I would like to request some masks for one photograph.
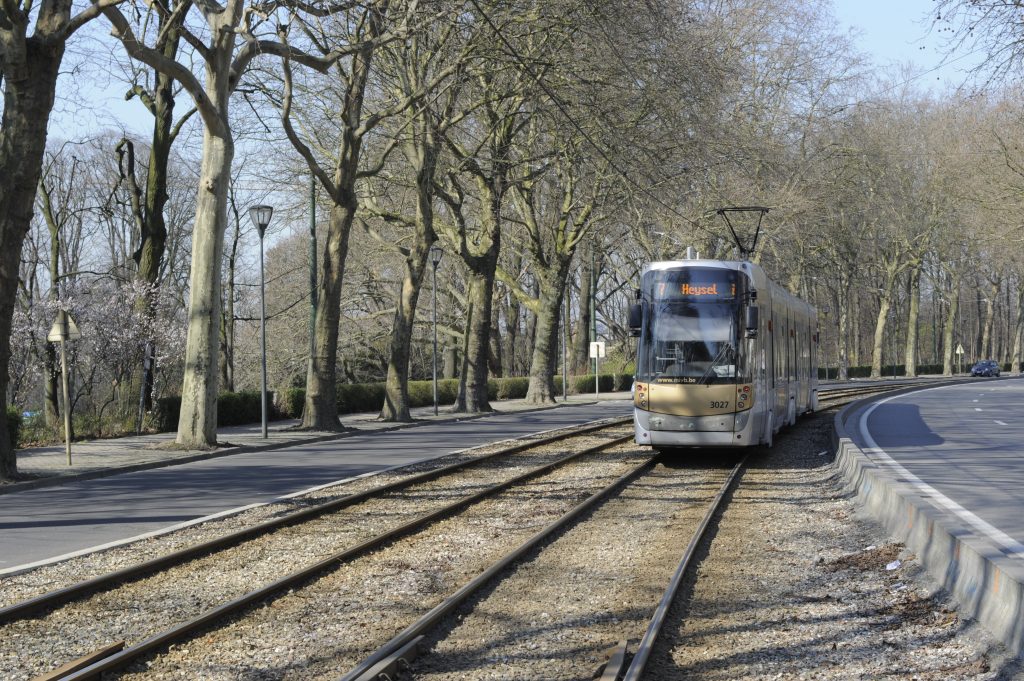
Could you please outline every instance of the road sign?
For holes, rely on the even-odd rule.
[[[954,352],[958,355],[963,355],[965,351],[961,344],[958,344]]]
[[[589,357],[592,359],[605,358],[605,342],[601,341],[591,342],[589,346]]]

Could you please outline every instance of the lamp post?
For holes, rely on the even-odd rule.
[[[264,439],[268,439],[267,412],[267,379],[266,356],[266,329],[265,298],[264,253],[264,236],[273,214],[273,207],[265,205],[258,205],[250,208],[249,213],[251,220],[256,227],[260,238],[260,296],[261,300],[260,321],[261,349],[261,432]]]
[[[433,392],[434,416],[438,416],[438,395],[437,372],[437,310],[436,277],[437,269],[443,257],[443,250],[436,242],[428,249],[433,271],[433,289],[432,312],[433,338],[433,355],[432,359],[433,369]]]
[[[71,445],[70,441],[71,433],[71,405],[69,393],[68,364],[65,347],[67,341],[80,339],[81,335],[76,323],[65,310],[60,309],[56,319],[47,337],[48,342],[60,343],[60,352],[64,406],[65,445],[67,465],[72,465]]]

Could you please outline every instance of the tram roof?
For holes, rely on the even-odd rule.
[[[726,269],[745,272],[754,280],[756,285],[761,285],[768,280],[767,275],[759,265],[746,261],[703,259],[687,259],[687,260],[653,261],[644,266],[641,274],[645,274],[649,271],[657,271],[678,269],[690,267],[700,267]]]

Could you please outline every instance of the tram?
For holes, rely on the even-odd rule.
[[[643,270],[636,304],[630,307],[629,332],[638,338],[637,369],[634,387],[635,442],[662,450],[690,447],[734,447],[772,445],[774,434],[784,426],[794,424],[799,415],[818,407],[817,361],[818,347],[816,310],[769,279],[763,269],[748,261],[694,259],[649,263]]]

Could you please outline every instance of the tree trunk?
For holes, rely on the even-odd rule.
[[[958,274],[953,277],[951,285],[949,307],[943,330],[943,375],[952,376],[954,372],[954,353],[956,346],[954,342],[955,322],[959,304],[960,288],[960,278]]]
[[[407,147],[407,156],[416,167],[416,221],[413,247],[405,259],[405,272],[394,321],[385,388],[386,394],[380,417],[384,421],[413,421],[410,412],[408,386],[411,343],[419,296],[432,246],[437,238],[434,226],[434,185],[438,145],[429,113],[417,109],[412,116],[412,124],[420,130]],[[432,304],[436,307],[438,264],[432,263]],[[439,359],[433,354],[432,364]],[[436,327],[432,325],[432,332],[436,333]],[[437,352],[432,343],[432,353]]]
[[[488,358],[489,374],[497,378],[504,377],[504,364],[503,341],[500,322],[500,314],[492,311],[491,327],[489,335],[489,353]]]
[[[863,363],[863,352],[861,332],[862,320],[861,300],[860,296],[853,296],[850,301],[852,309],[851,312],[851,349],[850,356],[851,366],[861,366]]]
[[[351,59],[351,74],[340,74],[340,84],[344,92],[344,103],[337,115],[340,125],[339,145],[332,186],[324,186],[332,201],[326,242],[316,298],[317,305],[313,339],[310,345],[311,355],[308,362],[303,427],[321,430],[338,430],[342,428],[337,411],[337,348],[339,332],[341,295],[351,229],[358,206],[355,190],[361,155],[362,137],[367,131],[361,127],[362,109],[373,57],[373,41],[371,40]],[[375,10],[367,10],[368,35],[372,38],[380,35],[389,5],[385,2]],[[305,159],[315,175],[322,175],[313,157],[307,153]],[[302,146],[293,132],[289,132],[293,145]]]
[[[57,76],[64,52],[64,45],[62,41],[43,42],[33,39],[25,41],[24,62],[16,63],[5,56],[2,65],[4,100],[3,123],[0,129],[0,203],[0,396],[7,405],[11,351],[10,339],[15,302],[17,296],[22,245],[30,227],[46,144],[47,126],[53,106]],[[0,418],[0,479],[11,480],[17,476],[16,455],[10,443],[6,418]],[[69,14],[71,2],[66,0],[45,5],[39,11],[49,14],[48,20],[55,26]],[[20,37],[14,35],[19,29],[24,37],[24,26],[0,28],[0,37],[17,42]]]
[[[538,295],[538,304],[536,310],[535,338],[531,361],[529,386],[525,401],[530,404],[540,404],[555,403],[557,394],[554,381],[560,349],[558,342],[563,297],[568,270],[568,260],[564,259],[560,266],[552,273],[551,281],[541,285]]]
[[[579,375],[588,374],[590,365],[589,349],[591,326],[592,322],[591,318],[592,276],[593,269],[591,265],[592,260],[584,256],[585,264],[579,269],[580,283],[579,312],[577,325],[571,354],[574,374]]]
[[[876,322],[876,326],[873,341],[871,378],[881,378],[882,361],[884,344],[885,331],[891,306],[889,294],[884,294],[880,302],[880,307]],[[895,356],[892,361],[895,363]]]
[[[920,308],[920,287],[921,271],[920,266],[915,266],[910,273],[908,281],[908,296],[909,304],[905,352],[905,376],[915,378],[918,359],[917,352],[917,343]]]
[[[47,426],[54,428],[60,427],[61,420],[59,403],[60,385],[60,371],[55,344],[45,341],[44,356],[44,421]]]
[[[178,445],[190,449],[206,449],[216,445],[219,341],[221,298],[221,271],[227,210],[227,191],[233,154],[233,145],[226,119],[220,132],[213,132],[208,124],[204,134],[200,179],[192,241],[192,263],[190,277],[189,318],[180,416],[176,441]],[[218,79],[210,77],[216,89]],[[228,95],[224,87],[224,100]],[[226,112],[226,103],[221,111]]]
[[[411,340],[422,279],[425,271],[428,252],[417,242],[405,263],[405,269],[392,327],[388,368],[385,383],[385,400],[378,418],[384,421],[412,422],[408,392],[408,375]]]
[[[233,272],[228,277],[224,298],[224,307],[221,317],[220,335],[221,349],[219,359],[222,389],[227,392],[234,392],[234,363],[233,359],[234,351],[234,285]]]
[[[234,223],[234,232],[230,252],[227,261],[228,265],[225,286],[221,327],[221,352],[219,357],[222,384],[225,391],[235,392],[234,377],[235,322],[234,311],[234,306],[237,252],[241,234],[239,224],[239,217],[236,212]]]
[[[153,100],[154,124],[147,177],[144,214],[137,257],[139,279],[151,285],[146,297],[147,313],[151,321],[155,318],[154,299],[166,248],[167,231],[164,212],[167,201],[168,169],[172,144],[174,140],[174,79],[166,74],[155,72],[156,85]],[[156,362],[144,356],[142,366],[142,388],[143,410],[152,411],[153,389],[155,382]],[[178,48],[178,30],[169,31],[163,53],[170,58],[175,58]],[[160,26],[167,20],[161,15]]]
[[[337,381],[337,353],[342,285],[349,238],[356,208],[353,197],[353,203],[347,206],[335,202],[331,208],[317,296],[318,302],[313,346],[314,350],[309,362],[307,374],[303,427],[320,430],[339,430],[341,426],[338,416],[336,391]]]
[[[474,244],[478,250],[474,250],[462,234],[461,255],[469,270],[466,296],[468,311],[464,343],[463,370],[460,382],[459,394],[453,412],[479,413],[492,411],[488,395],[488,366],[491,354],[490,349],[491,324],[497,264],[501,243],[501,205],[504,194],[504,171],[498,171],[491,178],[477,177],[477,183],[480,190],[481,202],[486,208],[482,220],[481,231]]]
[[[993,331],[996,305],[1001,286],[1001,277],[990,281],[989,295],[985,299],[985,307],[980,356],[976,359],[997,358],[994,345]]]
[[[838,292],[837,301],[838,329],[836,342],[837,346],[837,358],[838,368],[837,379],[843,381],[848,380],[850,363],[849,358],[850,336],[850,313],[848,302],[847,290],[843,289]]]
[[[443,350],[443,377],[446,379],[453,379],[457,377],[458,355],[458,349],[454,344],[446,343]]]
[[[523,348],[533,348],[536,342],[537,334],[537,326],[538,322],[537,317],[529,308],[524,308],[523,313],[525,328],[522,340],[520,344]],[[539,299],[541,295],[538,282],[535,281],[530,291],[534,299]],[[522,362],[528,374],[532,365],[532,357],[529,358],[529,365],[525,356]],[[565,287],[565,277],[563,277],[559,286]]]
[[[520,342],[520,323],[522,316],[522,306],[514,296],[509,294],[507,306],[505,344],[503,349],[504,365],[504,375],[516,376],[519,366],[517,348]],[[518,271],[521,267],[521,257],[517,256],[513,265],[513,271]]]
[[[1022,338],[1024,338],[1024,284],[1018,288],[1017,301],[1017,309],[1016,322],[1014,328],[1013,341],[1013,345],[1011,357],[1011,367],[1010,371],[1014,373],[1019,373],[1021,369],[1022,353]]]
[[[460,397],[454,410],[458,412],[478,413],[492,411],[488,395],[488,372],[491,308],[493,296],[497,250],[495,247],[493,258],[482,256],[479,269],[470,272],[468,284],[467,299],[469,307],[469,316],[467,320],[465,350],[463,362],[464,371],[460,385]]]

